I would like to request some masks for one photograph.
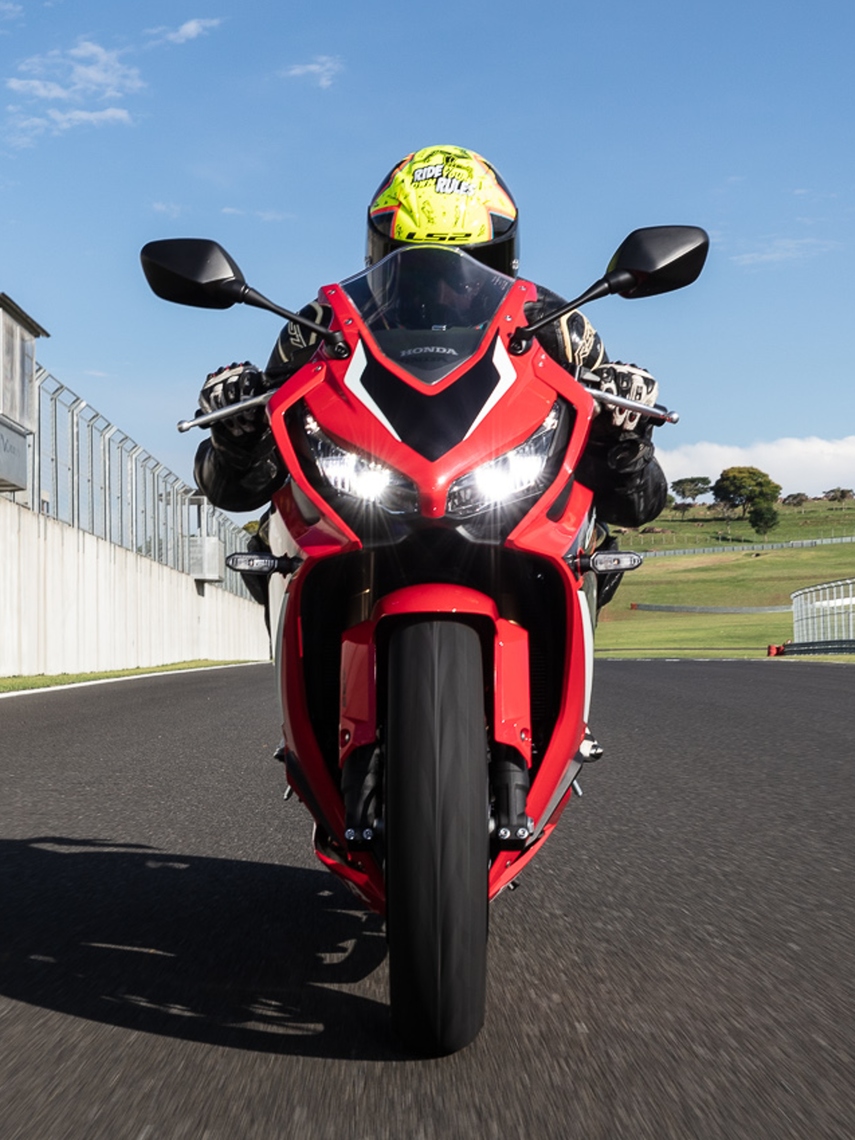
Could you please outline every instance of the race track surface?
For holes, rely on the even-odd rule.
[[[516,890],[499,897],[491,911],[488,1022],[475,1044],[450,1059],[419,1061],[400,1053],[387,1028],[385,946],[382,929],[313,859],[308,816],[296,801],[282,802],[282,770],[269,757],[278,741],[271,666],[242,667],[20,696],[0,702],[0,1135],[5,1140],[254,1140],[258,1138],[501,1138],[822,1140],[855,1136],[855,917],[852,831],[855,667],[794,661],[706,662],[600,662],[592,720],[607,755],[582,773],[583,792]]]

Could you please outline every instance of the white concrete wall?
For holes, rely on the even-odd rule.
[[[206,583],[201,597],[194,578],[20,506],[0,496],[0,676],[72,673],[144,667],[198,659],[225,660],[261,660],[269,657],[269,644],[261,606]]]

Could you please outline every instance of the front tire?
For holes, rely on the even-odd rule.
[[[390,638],[386,759],[387,913],[392,1021],[395,1032],[413,1051],[434,1055],[451,1053],[470,1043],[482,1027],[485,1012],[489,841],[488,818],[488,772],[481,645],[475,630],[451,621],[424,621],[396,630]]]

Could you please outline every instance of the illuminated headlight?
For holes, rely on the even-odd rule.
[[[448,516],[465,519],[489,510],[513,504],[541,493],[548,487],[555,475],[555,464],[551,462],[557,452],[557,444],[562,417],[560,403],[555,403],[546,419],[533,435],[516,448],[470,472],[453,483],[449,490],[446,511]]]
[[[302,421],[310,453],[324,482],[334,491],[366,504],[375,504],[393,514],[417,513],[419,508],[417,488],[414,483],[395,470],[358,452],[341,447],[327,437],[311,414],[307,413]]]

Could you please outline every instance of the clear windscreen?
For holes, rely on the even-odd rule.
[[[434,384],[476,352],[491,321],[513,284],[513,279],[488,268],[460,250],[429,246],[414,246],[398,249],[381,261],[341,284],[383,353],[425,383]]]

